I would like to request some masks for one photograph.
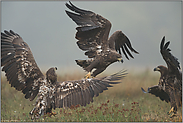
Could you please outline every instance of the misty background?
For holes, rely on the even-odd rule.
[[[169,46],[173,55],[179,59],[179,62],[181,62],[181,16],[181,1],[132,1],[126,2],[128,1],[72,1],[73,4],[78,7],[83,9],[92,11],[108,19],[112,24],[110,35],[117,30],[121,30],[130,40],[134,49],[138,51],[140,54],[131,53],[135,58],[128,60],[123,56],[124,63],[117,62],[109,66],[103,73],[116,72],[122,69],[127,69],[133,71],[142,71],[148,69],[153,71],[153,68],[159,65],[166,65],[160,53],[160,42],[165,35],[165,41],[171,41]],[[43,73],[51,67],[56,66],[59,73],[63,73],[72,71],[85,72],[75,62],[76,59],[88,59],[82,50],[80,50],[76,44],[75,34],[77,25],[66,15],[65,10],[70,10],[65,5],[66,1],[1,1],[1,32],[5,30],[12,30],[20,35],[23,39],[30,47],[36,61]]]

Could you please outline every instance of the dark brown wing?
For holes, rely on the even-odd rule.
[[[160,51],[162,56],[166,63],[168,67],[168,69],[170,73],[175,73],[179,79],[180,77],[181,79],[181,75],[179,69],[180,69],[180,65],[179,64],[181,63],[179,63],[177,58],[170,53],[170,51],[171,51],[168,47],[170,43],[170,42],[169,40],[166,44],[165,41],[165,36],[164,36],[161,42],[160,47]]]
[[[35,61],[31,51],[29,47],[26,42],[24,42],[22,38],[17,34],[10,30],[8,33],[8,31],[4,31],[4,33],[1,33],[1,63],[2,71],[5,71],[7,79],[11,85],[11,86],[15,87],[18,91],[22,91],[25,95],[26,100],[28,98],[31,100],[33,100],[37,94],[39,90],[39,82],[43,80],[45,78],[44,77],[37,65]]]
[[[144,93],[150,93],[156,96],[157,97],[159,97],[163,102],[165,100],[167,103],[170,102],[170,98],[168,94],[163,90],[158,87],[158,85],[154,85],[156,86],[153,86],[147,89],[149,90],[146,92],[141,86],[141,89]]]
[[[66,5],[70,10],[76,12],[76,14],[68,11],[66,11],[67,14],[79,27],[76,28],[77,31],[76,36],[75,38],[78,39],[77,44],[81,50],[86,51],[85,54],[86,55],[90,58],[92,58],[96,56],[97,55],[97,51],[99,51],[108,47],[108,41],[107,43],[109,32],[111,27],[111,23],[106,19],[101,16],[90,11],[80,9],[75,6],[70,2],[69,1],[70,5],[67,2]]]
[[[121,71],[117,73],[110,76],[107,76],[103,78],[99,78],[85,79],[74,81],[70,81],[62,82],[58,83],[57,87],[56,96],[56,100],[55,102],[56,108],[69,107],[73,105],[74,106],[79,104],[82,106],[86,106],[86,104],[88,104],[93,101],[93,97],[100,95],[98,94],[103,92],[103,91],[108,89],[108,87],[113,87],[109,84],[117,84],[121,82],[117,82],[127,75],[126,71]]]
[[[123,31],[118,31],[114,32],[110,37],[109,40],[109,47],[114,50],[115,50],[121,54],[122,54],[121,51],[121,49],[123,53],[128,60],[129,60],[128,54],[131,58],[134,58],[132,54],[130,53],[133,52],[139,54],[132,46],[129,39],[128,38],[124,33],[121,32]],[[131,51],[131,52],[129,51],[130,49]]]

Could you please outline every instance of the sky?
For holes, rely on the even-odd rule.
[[[72,1],[73,4],[78,7],[83,9],[92,11],[108,19],[112,24],[110,35],[117,30],[121,30],[131,41],[133,48],[137,50],[139,54],[132,53],[134,57],[134,59],[127,60],[123,54],[124,62],[122,63],[118,62],[114,63],[107,68],[104,72],[117,71],[123,69],[137,71],[149,69],[153,72],[153,68],[159,65],[166,65],[160,53],[160,42],[164,35],[166,41],[171,41],[169,46],[173,55],[178,58],[181,63],[181,18],[181,1],[128,1],[78,1]],[[65,5],[66,1],[1,1],[1,32],[5,30],[12,30],[20,35],[29,46],[38,65],[43,72],[51,67],[56,66],[59,72],[74,71],[83,72],[82,68],[76,65],[75,60],[78,59],[89,59],[84,54],[84,52],[77,47],[75,36],[77,25],[66,15],[65,10],[70,10]]]

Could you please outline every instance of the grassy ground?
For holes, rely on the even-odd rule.
[[[170,104],[162,101],[158,98],[154,96],[149,94],[145,94],[141,91],[141,87],[147,88],[148,87],[157,84],[159,76],[148,71],[134,74],[128,74],[126,78],[124,78],[120,84],[116,85],[108,90],[101,93],[98,97],[94,97],[94,102],[89,104],[85,107],[72,107],[71,109],[65,108],[67,109],[57,109],[52,111],[57,113],[57,116],[47,117],[42,117],[36,121],[53,122],[88,122],[86,121],[92,122],[101,121],[106,122],[104,121],[111,122],[145,122],[149,121],[154,122],[171,122],[169,121],[178,122],[182,122],[182,112],[180,107],[179,112],[178,111],[179,116],[172,118],[171,119],[167,113],[170,109]],[[29,115],[29,111],[33,108],[32,104],[36,101],[30,102],[29,100],[25,99],[22,93],[17,91],[9,85],[7,81],[6,81],[4,77],[1,81],[1,122],[32,122]],[[60,75],[58,78],[59,81],[78,79],[80,79],[83,75],[73,73],[72,75]]]

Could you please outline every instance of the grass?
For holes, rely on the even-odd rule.
[[[182,122],[182,111],[180,107],[177,117],[171,118],[166,114],[170,109],[170,104],[162,101],[158,98],[154,96],[149,94],[145,94],[141,91],[141,87],[147,88],[148,87],[154,85],[158,83],[159,76],[156,74],[154,74],[147,70],[147,71],[139,73],[126,75],[128,76],[122,80],[122,83],[116,85],[108,90],[101,93],[98,97],[94,97],[94,102],[89,104],[85,107],[79,106],[69,108],[52,110],[58,114],[55,116],[50,117],[48,116],[39,118],[39,119],[35,121],[42,122],[171,122],[169,121],[176,122]],[[33,103],[34,105],[35,101],[31,102],[23,97],[25,96],[21,92],[17,91],[9,85],[5,78],[1,78],[1,122],[32,122],[29,115],[29,111],[33,108]],[[71,75],[66,74],[58,76],[58,80],[61,81],[79,79],[84,75],[78,73],[74,73]]]

